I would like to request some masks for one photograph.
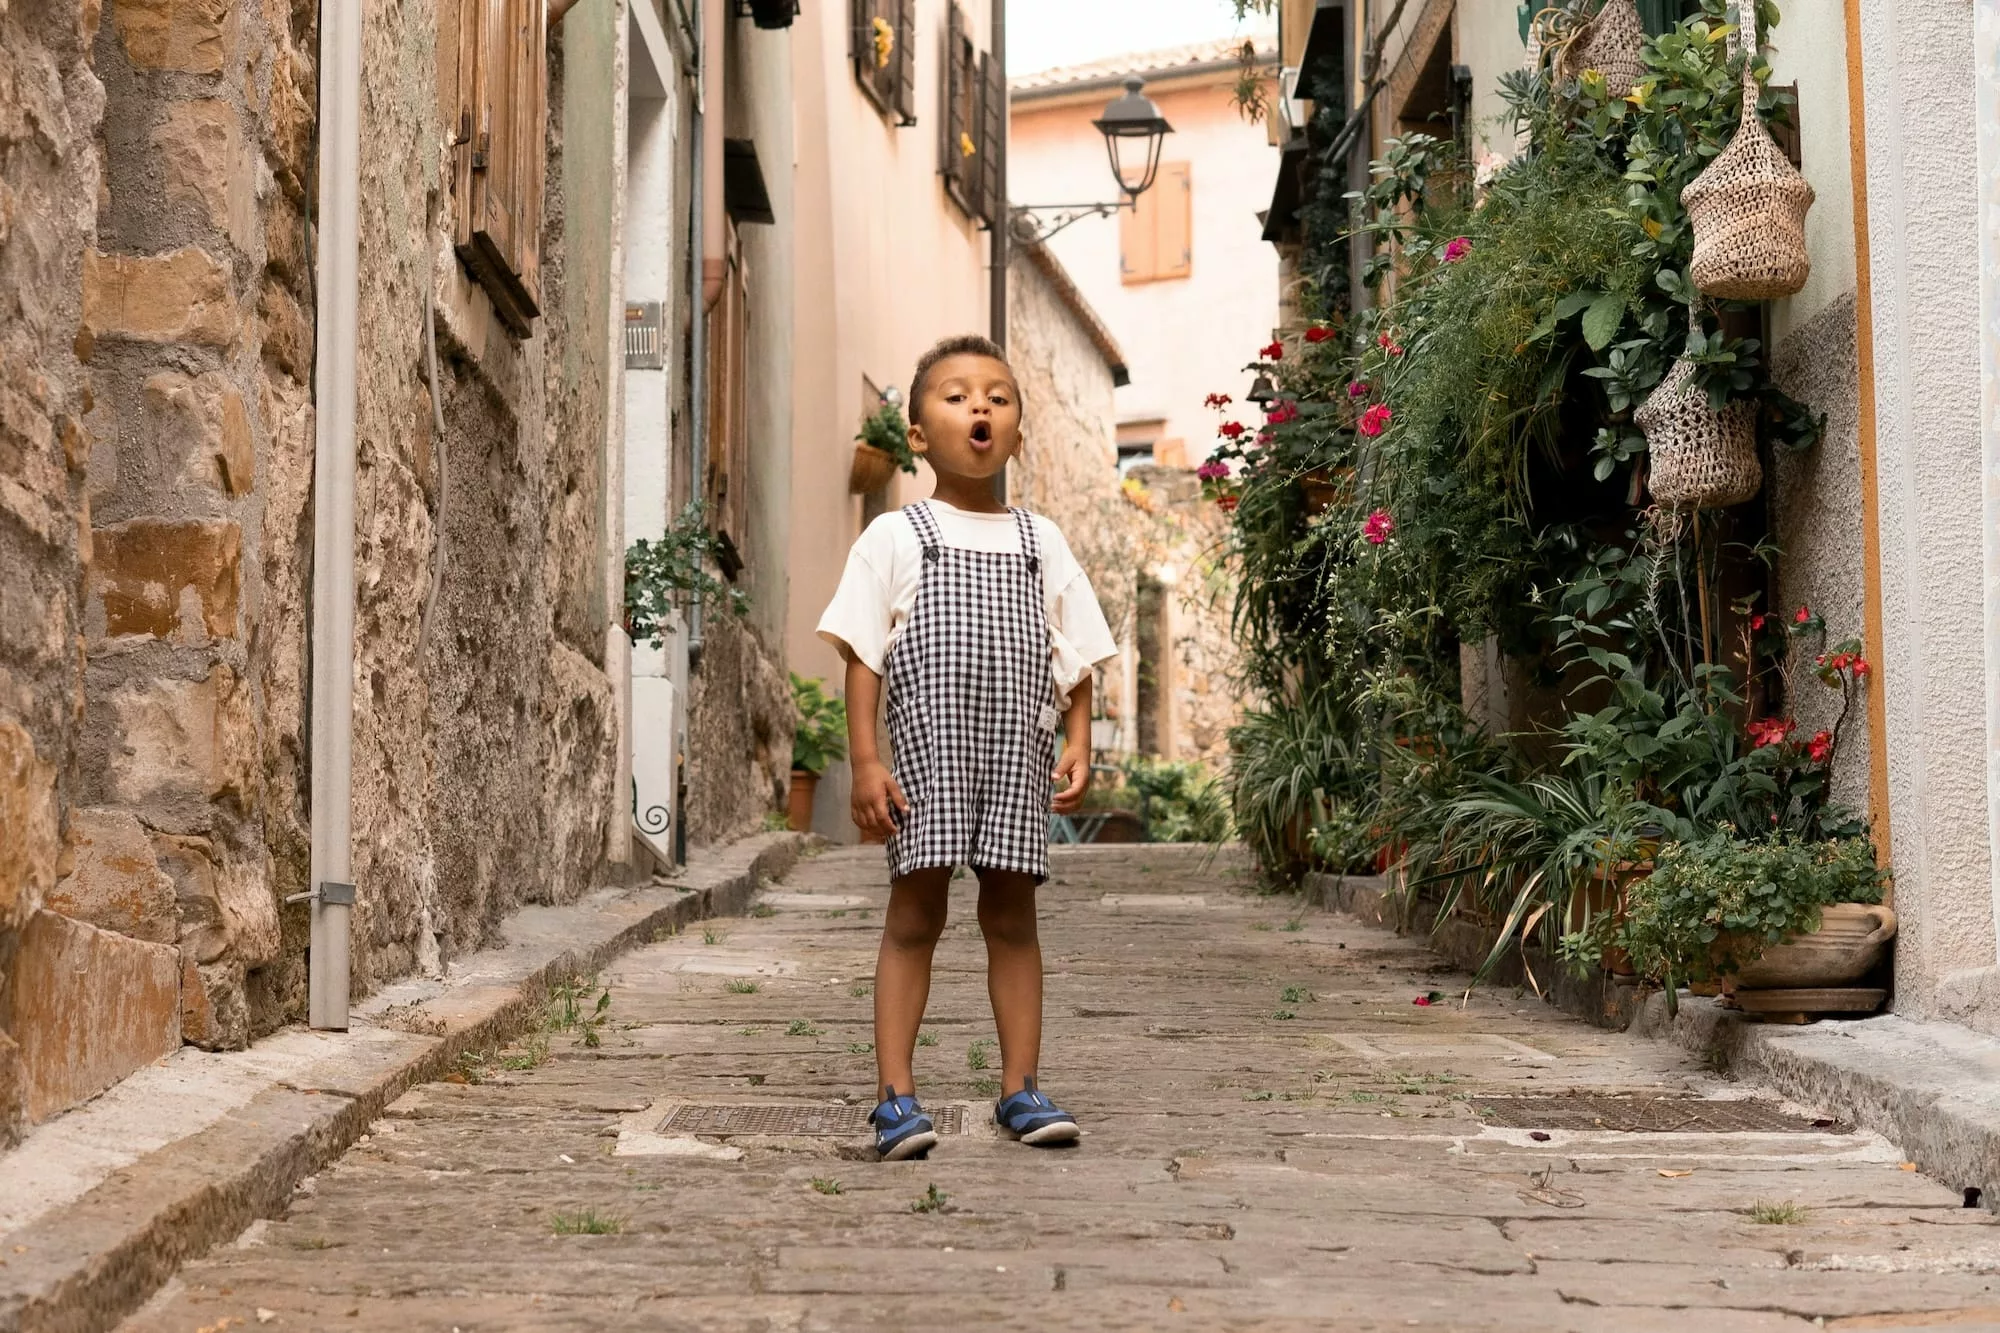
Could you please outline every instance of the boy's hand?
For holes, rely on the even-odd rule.
[[[1090,783],[1091,771],[1088,748],[1065,746],[1053,775],[1054,782],[1065,784],[1055,794],[1052,801],[1053,811],[1058,814],[1074,813],[1080,807]]]
[[[855,824],[865,834],[886,839],[896,831],[893,812],[897,814],[908,813],[908,802],[887,766],[879,761],[863,761],[854,765],[852,775],[851,812]]]

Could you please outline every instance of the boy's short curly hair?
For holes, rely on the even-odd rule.
[[[988,337],[976,334],[960,334],[941,339],[920,357],[911,380],[908,402],[909,410],[908,418],[912,425],[919,423],[922,398],[929,376],[937,363],[949,357],[960,355],[971,355],[990,358],[1009,365],[1004,350]]]

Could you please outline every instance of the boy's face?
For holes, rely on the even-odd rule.
[[[1020,448],[1022,418],[1019,392],[1008,365],[996,359],[972,353],[946,357],[935,364],[927,379],[909,432],[910,446],[940,473],[976,478],[995,477]]]

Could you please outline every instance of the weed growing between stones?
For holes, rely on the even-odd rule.
[[[703,944],[708,947],[726,942],[729,932],[718,930],[711,926],[706,926],[703,930]]]
[[[1749,1218],[1753,1223],[1765,1225],[1788,1225],[1801,1224],[1807,1220],[1807,1210],[1792,1202],[1757,1202],[1749,1210]]]
[[[552,987],[545,1026],[548,1031],[577,1032],[577,1043],[589,1048],[598,1048],[602,1043],[601,1029],[610,1021],[611,996],[608,988],[602,988],[593,1006],[585,1007],[589,993],[599,989],[595,975],[587,978],[574,978]]]
[[[850,1042],[847,1047],[848,1054],[863,1055],[871,1054],[874,1049],[873,1043],[865,1042]]]
[[[1296,1018],[1295,1012],[1289,1009],[1281,1008],[1273,1012],[1272,1018],[1279,1021],[1290,1021]]]
[[[794,1037],[816,1037],[822,1033],[822,1029],[815,1026],[808,1020],[802,1018],[793,1020],[786,1029],[786,1035]]]
[[[830,1196],[840,1195],[843,1191],[841,1182],[837,1179],[821,1177],[814,1177],[811,1181],[811,1187],[820,1194]]]
[[[917,1040],[917,1045],[921,1047],[931,1047],[939,1044],[939,1034],[934,1031],[922,1031]]]
[[[990,1039],[980,1039],[974,1041],[969,1047],[966,1059],[969,1069],[976,1072],[988,1069],[990,1064],[989,1052],[997,1043]]]
[[[971,1086],[976,1094],[988,1097],[997,1097],[1000,1090],[1000,1083],[998,1079],[990,1078],[983,1078],[972,1081]]]
[[[594,1208],[572,1212],[558,1212],[551,1217],[552,1232],[556,1235],[592,1235],[617,1234],[623,1231],[626,1220],[619,1216],[598,1213]]]
[[[739,978],[730,980],[724,983],[724,991],[731,994],[750,994],[755,993],[760,989],[757,982]]]
[[[757,918],[769,918],[777,915],[777,910],[769,904],[760,903],[751,911],[750,916]]]
[[[1313,992],[1304,987],[1295,985],[1286,987],[1281,994],[1281,1000],[1287,1004],[1295,1004],[1313,1002],[1319,998]]]
[[[925,1194],[910,1205],[910,1211],[917,1213],[933,1213],[943,1211],[948,1204],[948,1195],[941,1191],[934,1182],[928,1185]]]
[[[868,998],[872,993],[872,987],[864,984],[851,987],[849,993],[852,998]]]

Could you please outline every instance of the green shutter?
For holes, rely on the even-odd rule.
[[[1636,0],[1646,30],[1649,35],[1656,35],[1668,31],[1680,20],[1698,13],[1700,8],[1698,0]]]

